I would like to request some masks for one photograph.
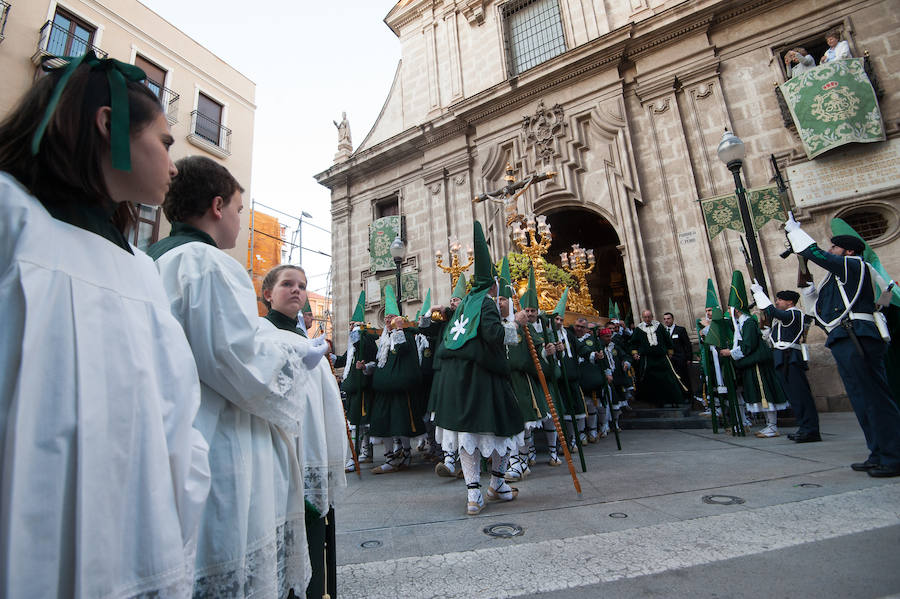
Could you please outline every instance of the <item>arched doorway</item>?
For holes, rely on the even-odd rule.
[[[560,253],[571,252],[573,244],[579,244],[583,249],[594,249],[596,265],[586,278],[594,307],[602,317],[607,315],[610,300],[616,303],[623,318],[628,313],[631,305],[623,258],[619,250],[620,241],[613,226],[604,218],[595,212],[578,208],[563,208],[547,211],[547,220],[551,227],[553,239],[545,258],[557,266],[561,265]]]

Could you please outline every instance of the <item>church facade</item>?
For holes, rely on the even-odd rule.
[[[867,239],[889,271],[900,262],[900,16],[895,2],[879,0],[401,0],[384,19],[398,37],[402,49],[393,84],[375,125],[354,151],[339,151],[333,166],[315,176],[332,195],[335,329],[344,330],[360,290],[367,289],[370,322],[378,322],[379,289],[394,278],[393,264],[378,266],[372,258],[371,224],[387,216],[399,216],[407,251],[402,263],[405,314],[414,315],[429,287],[434,303],[445,303],[451,294],[450,277],[434,263],[437,250],[446,257],[453,237],[464,247],[471,244],[472,220],[482,221],[495,258],[515,248],[501,203],[472,201],[475,196],[503,187],[508,164],[517,179],[552,170],[557,176],[532,185],[517,199],[519,213],[545,215],[554,237],[545,258],[555,265],[574,243],[593,251],[597,262],[588,280],[595,307],[605,317],[609,301],[634,314],[650,308],[658,319],[667,310],[690,331],[704,309],[707,277],[713,280],[723,301],[727,299],[732,270],[743,270],[748,283],[752,278],[742,256],[740,235],[730,229],[710,238],[700,201],[735,192],[735,181],[715,151],[726,128],[741,138],[747,150],[741,174],[748,190],[773,184],[772,155],[788,183],[796,217],[817,240],[828,240],[830,219],[843,217]],[[839,29],[853,56],[865,58],[883,117],[885,142],[846,145],[810,160],[776,86],[790,77],[783,57],[793,48],[804,47],[818,62],[827,47],[824,34]],[[757,232],[761,262],[771,291],[796,287],[797,258],[780,259],[786,237],[772,221]],[[844,393],[819,331],[811,332],[813,390],[823,410]]]

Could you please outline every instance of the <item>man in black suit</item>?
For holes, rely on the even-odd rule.
[[[685,394],[685,401],[689,403],[693,396],[691,379],[689,375],[688,365],[692,360],[692,344],[685,328],[675,324],[674,317],[671,312],[664,312],[663,325],[670,337],[672,341],[674,352],[671,358],[672,364],[682,383],[686,389]]]

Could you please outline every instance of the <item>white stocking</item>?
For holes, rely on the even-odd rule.
[[[475,454],[471,454],[461,447],[459,450],[459,459],[467,486],[471,484],[480,484],[480,470],[478,462],[478,454],[477,449]],[[476,488],[468,488],[468,501],[477,501],[480,494],[480,489]]]
[[[777,429],[777,412],[773,410],[765,412],[766,420],[767,425]]]

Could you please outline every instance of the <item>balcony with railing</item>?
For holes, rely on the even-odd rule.
[[[223,157],[230,155],[231,130],[223,125],[217,120],[210,118],[196,110],[191,112],[191,133],[187,136],[190,142],[218,156]]]
[[[159,99],[166,117],[170,124],[176,123],[178,119],[178,108],[180,96],[178,93],[149,78],[144,81],[147,86]]]
[[[100,58],[107,58],[107,53],[90,43],[90,41],[71,33],[69,29],[56,24],[51,21],[47,21],[40,30],[40,38],[36,52],[31,59],[37,66],[45,56],[81,56],[91,49]],[[50,60],[51,66],[59,66],[63,61]]]
[[[2,42],[5,36],[5,28],[9,13],[11,9],[11,5],[3,0],[0,0],[0,42]]]

